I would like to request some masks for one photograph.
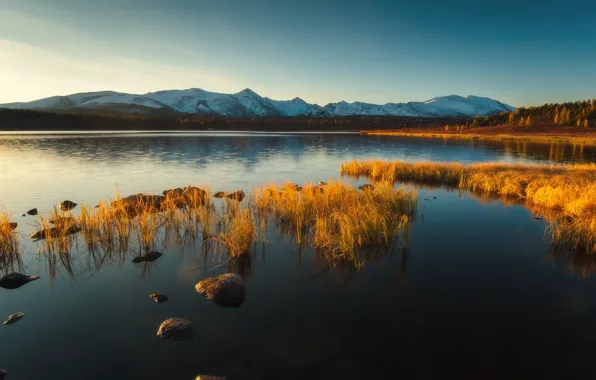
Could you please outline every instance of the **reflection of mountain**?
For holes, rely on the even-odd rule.
[[[525,159],[561,162],[596,161],[596,149],[592,147],[578,147],[558,145],[535,144],[523,142],[463,142],[436,140],[385,138],[355,135],[257,135],[235,134],[159,134],[140,134],[134,135],[54,136],[0,137],[0,150],[11,150],[44,152],[80,162],[104,163],[112,167],[126,164],[132,161],[146,160],[203,168],[211,164],[226,163],[240,165],[250,168],[276,157],[286,157],[296,161],[303,157],[318,154],[327,155],[342,159],[369,157],[385,158],[401,156],[413,160],[429,159],[443,161],[486,161],[502,159],[502,155],[515,159]]]

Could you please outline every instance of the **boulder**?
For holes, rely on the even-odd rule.
[[[81,227],[75,224],[71,224],[73,225],[67,226],[61,225],[57,227],[54,227],[40,230],[30,235],[31,239],[41,240],[49,238],[54,238],[62,236],[68,236],[79,232],[83,229]]]
[[[78,204],[69,200],[64,200],[66,201],[61,202],[59,206],[62,211],[69,211],[75,208]]]
[[[214,198],[219,198],[217,199],[223,198],[227,195],[225,194],[227,193],[219,191],[221,192],[217,192],[214,194],[213,195]]]
[[[149,295],[152,300],[156,303],[162,303],[167,301],[170,299],[165,295],[163,294],[153,293]]]
[[[8,223],[8,227],[11,231],[17,228],[18,224],[19,223],[14,222],[10,222],[12,223]]]
[[[0,287],[7,289],[16,289],[32,281],[36,280],[40,278],[39,276],[31,276],[25,275],[18,273],[14,272],[0,278]]]
[[[239,307],[244,302],[245,294],[245,287],[242,278],[236,274],[225,274],[205,279],[196,284],[195,288],[197,292],[222,307]]]
[[[159,252],[155,251],[151,251],[146,254],[141,256],[136,257],[131,261],[134,263],[149,262],[154,261],[163,256],[163,254]]]
[[[238,202],[242,202],[243,201],[245,197],[245,193],[241,190],[234,192],[227,195],[226,194],[226,198],[238,201]]]
[[[171,318],[162,322],[157,332],[157,336],[165,339],[182,340],[192,339],[194,337],[195,329],[193,323],[185,319],[179,318]]]
[[[3,322],[4,325],[9,325],[14,323],[18,321],[24,317],[25,315],[25,314],[21,312],[16,312],[18,313],[11,314],[6,321]]]
[[[34,208],[30,210],[25,213],[32,216],[34,216],[38,214],[38,212],[37,208]]]

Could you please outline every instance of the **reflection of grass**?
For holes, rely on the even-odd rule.
[[[464,165],[457,163],[434,163],[424,162],[420,163],[370,161],[345,163],[341,168],[342,174],[357,178],[363,176],[375,181],[407,181],[419,183],[433,183],[461,188],[480,194],[498,196],[506,200],[524,201],[527,206],[543,214],[551,223],[552,237],[554,241],[565,241],[577,248],[596,253],[596,165],[592,164],[558,166],[491,163]]]
[[[18,234],[15,232],[16,224],[10,221],[9,215],[3,212],[0,216],[0,267],[4,268],[15,262],[18,262],[20,257],[20,242]]]

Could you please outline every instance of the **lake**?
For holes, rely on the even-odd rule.
[[[203,254],[200,241],[166,247],[163,257],[151,265],[131,264],[134,251],[106,260],[80,247],[64,255],[48,255],[26,237],[35,230],[34,217],[20,215],[34,206],[45,212],[64,199],[93,205],[117,194],[154,193],[191,184],[210,187],[211,191],[252,190],[264,184],[290,182],[301,183],[339,178],[341,162],[376,158],[422,161],[575,163],[596,161],[596,148],[592,147],[524,143],[410,139],[349,134],[199,133],[87,133],[83,134],[0,134],[0,210],[11,214],[25,243],[21,262],[1,270],[40,275],[41,279],[14,290],[0,289],[0,318],[19,311],[26,313],[22,321],[0,328],[0,367],[10,371],[8,379],[192,379],[199,374],[222,375],[234,379],[366,379],[404,378],[432,379],[450,376],[473,379],[560,378],[595,378],[593,358],[596,353],[596,276],[591,276],[596,259],[561,254],[549,244],[543,221],[535,219],[522,205],[508,205],[445,189],[419,188],[418,215],[409,232],[407,245],[367,259],[361,270],[319,261],[311,247],[298,248],[294,241],[270,226],[266,244],[260,244],[252,259],[241,268],[224,264],[218,255]],[[231,271],[243,275],[247,296],[240,308],[221,308],[195,292],[194,285],[203,278]],[[193,341],[174,342],[155,337],[159,323],[172,316],[192,320],[197,330]],[[169,302],[153,304],[148,293],[167,293]],[[346,183],[360,184],[344,177]]]

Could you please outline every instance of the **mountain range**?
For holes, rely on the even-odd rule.
[[[246,89],[234,94],[228,94],[211,92],[196,88],[184,90],[167,90],[138,95],[109,91],[82,93],[65,96],[55,96],[29,102],[0,104],[0,108],[41,110],[50,111],[82,111],[102,113],[109,112],[128,114],[148,114],[181,113],[186,114],[243,117],[266,116],[278,117],[289,116],[343,116],[370,115],[438,117],[464,117],[485,116],[502,112],[515,111],[514,107],[486,97],[452,95],[434,98],[424,102],[392,103],[381,105],[359,102],[348,103],[344,101],[328,104],[323,107],[308,103],[298,97],[291,100],[281,101],[262,97],[250,89]]]

